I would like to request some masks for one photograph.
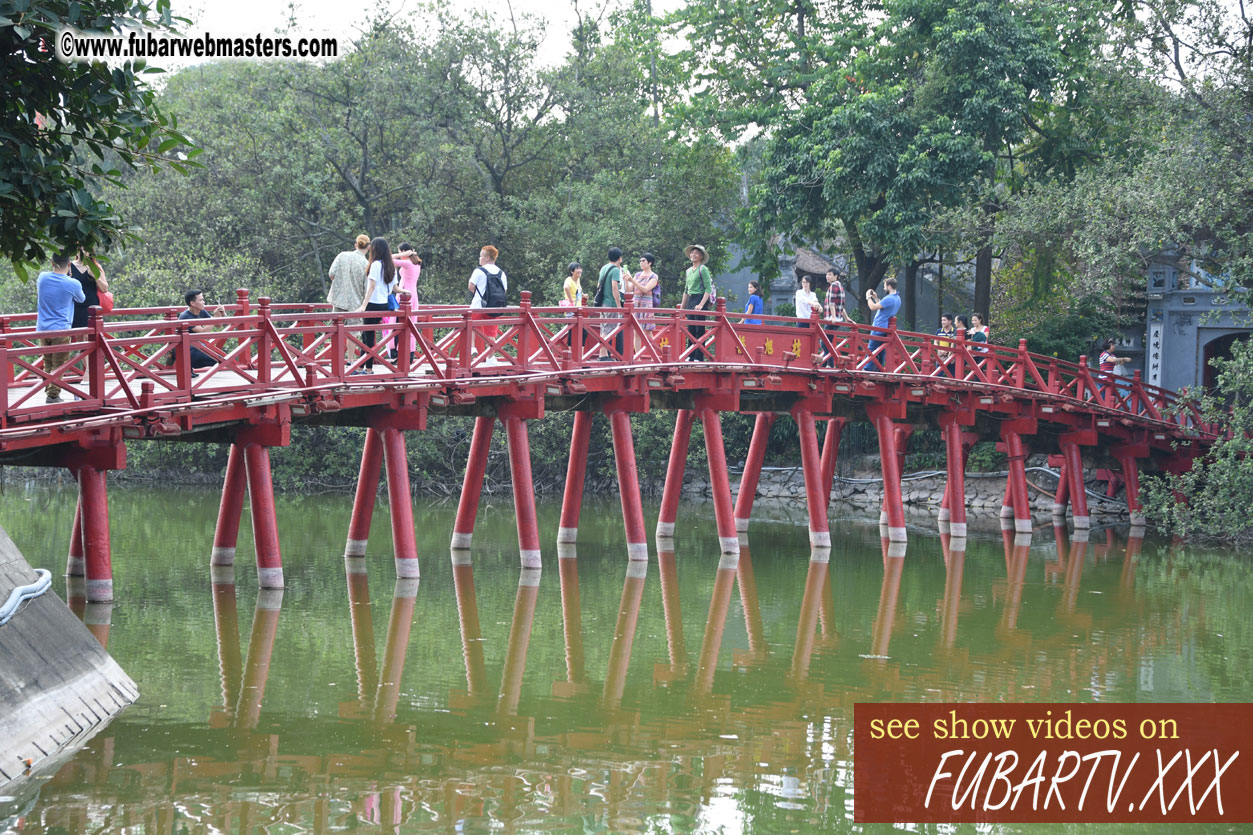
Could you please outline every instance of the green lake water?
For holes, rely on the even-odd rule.
[[[754,522],[737,567],[720,561],[710,505],[684,505],[673,552],[651,546],[648,564],[628,564],[616,498],[588,498],[576,553],[557,559],[558,503],[542,502],[543,571],[520,571],[511,503],[497,496],[483,502],[470,561],[455,565],[447,548],[456,506],[418,501],[415,512],[422,580],[395,580],[385,502],[377,510],[367,556],[348,571],[342,554],[352,499],[346,495],[279,497],[278,512],[287,590],[258,593],[246,512],[234,574],[212,583],[208,564],[218,500],[216,491],[114,487],[109,496],[116,600],[111,606],[70,601],[140,688],[141,698],[49,780],[20,816],[21,833],[450,832],[803,832],[852,830],[852,707],[860,701],[1245,702],[1253,679],[1253,577],[1246,555],[1182,548],[1158,539],[1128,539],[1125,530],[1095,531],[1085,544],[1045,525],[1026,547],[992,532],[972,534],[963,553],[923,527],[913,527],[904,559],[888,558],[876,524],[835,517],[829,561],[812,560],[801,513]],[[62,573],[74,506],[72,484],[6,487],[0,498],[0,522],[33,565]]]

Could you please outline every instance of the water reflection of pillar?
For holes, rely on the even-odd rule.
[[[1002,519],[1002,536],[1007,579],[1007,598],[1004,621],[1005,630],[1014,630],[1020,610],[1025,580],[1031,537],[1029,533],[1015,533],[1013,519]]]
[[[1069,539],[1066,521],[1064,516],[1054,516],[1052,520],[1055,540],[1056,560],[1052,563],[1046,563],[1044,567],[1044,576],[1045,582],[1051,582],[1054,576],[1064,573],[1069,546]]]
[[[673,550],[659,550],[658,559],[664,618],[666,628],[669,662],[669,667],[661,677],[667,682],[685,676],[688,662],[682,624],[677,576],[677,564]],[[654,682],[659,679],[659,670],[654,670]]]
[[[480,624],[477,606],[472,567],[468,553],[454,551],[452,556],[454,585],[457,599],[458,612],[466,669],[467,691],[473,701],[486,695],[486,675]]]
[[[497,705],[497,712],[503,715],[516,716],[536,604],[541,573],[539,569],[523,569],[520,574],[504,664],[501,688]]]
[[[871,655],[887,657],[889,649],[903,571],[906,543],[881,537],[884,572],[876,617],[872,633]]]
[[[248,729],[255,728],[258,721],[269,671],[273,647],[276,635],[283,594],[282,589],[262,589],[258,593],[247,658],[236,714],[237,726]]]
[[[950,537],[946,534],[941,534],[941,541],[945,558],[946,574],[945,587],[941,605],[941,622],[940,643],[943,648],[950,649],[955,646],[961,600],[961,592],[966,550],[966,537]]]
[[[419,581],[415,578],[397,578],[389,620],[382,667],[380,672],[374,709],[374,720],[380,723],[389,723],[394,720],[410,635]]]
[[[1114,551],[1117,545],[1113,529],[1111,528],[1106,528],[1103,533],[1103,537],[1096,542],[1092,542],[1094,562],[1098,564],[1105,562]]]
[[[552,695],[562,698],[569,698],[584,690],[586,676],[581,617],[581,609],[577,557],[564,550],[558,553],[570,555],[559,557],[558,563],[561,589],[563,626],[567,675],[567,682],[554,682]]]
[[[112,603],[92,601],[86,604],[83,618],[83,622],[91,633],[97,640],[103,648],[107,649],[111,623]]]
[[[397,833],[401,824],[404,820],[403,809],[402,791],[401,787],[395,786],[380,792],[379,803],[379,818],[378,822],[384,832]]]
[[[747,654],[733,659],[738,666],[754,666],[765,659],[768,649],[764,634],[762,618],[748,540],[745,536],[741,541],[740,557],[737,566],[737,582],[749,648]]]
[[[238,703],[242,677],[242,659],[240,647],[236,590],[233,565],[211,568],[213,604],[217,649],[222,692],[222,702],[221,715],[228,721],[233,717],[235,708]]]
[[[711,692],[726,623],[732,589],[734,584],[738,559],[733,555],[726,555],[721,558],[715,579],[706,626],[697,664],[697,668],[693,690],[697,696],[704,696]]]
[[[1143,528],[1132,528],[1127,543],[1120,577],[1119,592],[1120,600],[1124,600],[1129,603],[1134,600],[1135,576],[1135,566],[1143,544]],[[1135,535],[1138,531],[1140,535]]]
[[[818,611],[823,588],[829,568],[829,549],[816,549],[811,554],[801,606],[794,649],[791,674],[798,681],[806,678],[812,654],[817,627]]]
[[[1062,612],[1073,613],[1075,609],[1084,565],[1086,559],[1089,536],[1088,529],[1076,529],[1071,539],[1069,555],[1064,580],[1064,591],[1059,607]]]
[[[346,572],[355,664],[357,677],[359,706],[363,709],[368,709],[377,686],[377,657],[367,574],[364,561],[356,558],[346,557],[344,561]]]
[[[68,607],[75,616],[82,620],[85,612],[86,600],[86,576],[81,576],[66,575],[66,602]]]
[[[85,565],[83,553],[82,528],[82,499],[79,495],[76,506],[67,557],[66,575],[73,577],[85,577]]]
[[[630,561],[628,565],[613,640],[610,649],[607,672],[602,698],[607,708],[616,709],[620,704],[625,686],[627,671],[638,619],[647,569],[648,561]]]

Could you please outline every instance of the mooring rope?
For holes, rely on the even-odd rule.
[[[11,591],[6,601],[0,607],[0,626],[4,626],[18,610],[23,602],[40,596],[51,587],[51,572],[45,569],[35,569],[38,578],[34,583],[18,586]]]

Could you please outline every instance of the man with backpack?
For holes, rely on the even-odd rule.
[[[479,266],[473,271],[467,287],[471,292],[470,308],[478,313],[473,314],[474,318],[482,318],[484,309],[495,308],[502,308],[506,306],[507,277],[504,271],[494,265],[499,253],[496,247],[488,245],[481,249],[479,257]],[[482,329],[485,336],[496,337],[499,332],[498,326],[488,325]]]
[[[613,245],[608,252],[608,262],[600,270],[598,284],[593,303],[597,308],[619,308],[623,306],[622,296],[624,285],[622,265],[623,253],[619,247]],[[601,337],[607,337],[619,324],[619,317],[610,313],[602,314]],[[620,331],[615,338],[615,349],[620,356],[623,349],[623,335]],[[602,345],[599,351],[598,359],[603,360],[610,359],[607,346]]]

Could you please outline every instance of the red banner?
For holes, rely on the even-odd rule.
[[[899,704],[856,704],[854,715],[855,796],[854,813],[856,822],[1075,822],[1253,822],[1253,704]]]

